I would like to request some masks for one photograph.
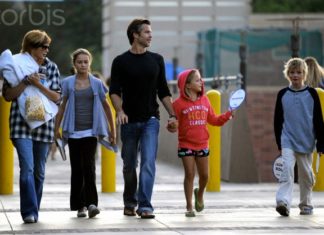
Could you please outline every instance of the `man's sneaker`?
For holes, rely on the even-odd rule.
[[[78,218],[82,217],[86,217],[87,213],[86,215],[87,208],[86,207],[82,207],[84,208],[79,209],[77,213],[77,217],[80,217]]]
[[[35,223],[36,221],[33,215],[29,215],[31,216],[28,216],[24,218],[23,219],[24,222],[27,223]]]
[[[276,208],[276,210],[280,215],[285,216],[289,216],[289,209],[288,209],[286,204],[282,203],[279,203]]]
[[[309,207],[303,207],[300,211],[300,215],[312,215],[313,213],[313,209]]]
[[[95,217],[96,215],[100,213],[99,209],[94,205],[93,204],[89,206],[88,209],[88,217],[91,218]]]

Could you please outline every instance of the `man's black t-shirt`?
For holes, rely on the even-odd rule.
[[[142,54],[134,54],[128,51],[116,57],[113,61],[111,71],[111,83],[109,91],[110,95],[115,94],[121,97],[123,102],[122,106],[124,111],[128,116],[129,122],[141,122],[146,121],[153,116],[159,118],[159,106],[157,102],[157,95],[161,101],[165,96],[171,96],[165,77],[165,69],[163,57],[159,54],[147,51]]]

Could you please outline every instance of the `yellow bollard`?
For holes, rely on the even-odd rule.
[[[210,153],[209,158],[209,178],[206,190],[212,192],[220,192],[221,174],[221,127],[212,126],[208,124],[208,130],[210,135],[209,144]],[[210,90],[207,92],[207,96],[215,113],[218,115],[221,113],[221,93],[215,90]]]
[[[102,192],[106,192],[107,193],[112,192],[116,192],[116,155],[113,151],[109,150],[102,146],[101,148],[102,158],[101,166],[102,172]]]
[[[324,191],[324,162],[323,155],[321,155],[320,160],[319,169],[317,174],[316,171],[316,164],[318,156],[317,152],[314,152],[313,155],[313,169],[315,173],[315,184],[313,188],[314,191]],[[324,90],[320,88],[316,88],[317,93],[318,93],[321,105],[322,112],[323,118],[324,116]]]
[[[0,183],[0,194],[13,194],[14,168],[14,150],[9,135],[9,122],[10,102],[6,102],[2,96],[0,96]]]
[[[109,150],[102,146],[101,149],[102,160],[101,162],[102,192],[116,192],[116,155],[113,151]],[[116,113],[113,107],[110,99],[107,95],[107,100],[109,104],[112,111],[112,115],[115,123],[115,117]]]

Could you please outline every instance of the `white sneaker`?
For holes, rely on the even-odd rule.
[[[96,215],[100,213],[99,209],[94,205],[92,203],[88,208],[88,217],[91,218],[95,217]]]
[[[23,219],[24,222],[27,223],[35,223],[36,222],[34,217],[35,216],[32,215],[28,216],[24,218]]]
[[[86,217],[86,213],[87,209],[88,208],[84,207],[80,209],[79,209],[77,213],[77,217],[79,218],[82,217]]]

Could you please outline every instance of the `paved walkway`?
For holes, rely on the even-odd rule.
[[[127,217],[122,215],[123,204],[122,199],[123,182],[121,172],[121,161],[117,160],[117,193],[99,193],[99,206],[101,213],[96,217],[92,219],[76,217],[76,213],[69,210],[70,167],[68,161],[64,162],[57,156],[55,161],[48,159],[44,190],[39,222],[35,224],[23,224],[19,210],[19,199],[18,180],[19,170],[15,158],[15,173],[14,194],[8,196],[0,195],[0,234],[97,234],[150,234],[167,235],[186,234],[279,234],[324,234],[324,192],[314,192],[314,202],[315,206],[314,215],[308,216],[300,216],[297,206],[299,194],[297,184],[294,196],[294,202],[290,217],[280,217],[274,210],[274,200],[277,184],[244,184],[222,183],[221,193],[205,192],[205,210],[192,219],[184,217],[185,207],[185,202],[182,183],[183,173],[182,169],[160,162],[157,166],[157,174],[152,203],[155,207],[156,218],[151,220],[143,220],[138,217]],[[98,190],[101,190],[100,162],[99,158],[97,169],[97,176]]]

